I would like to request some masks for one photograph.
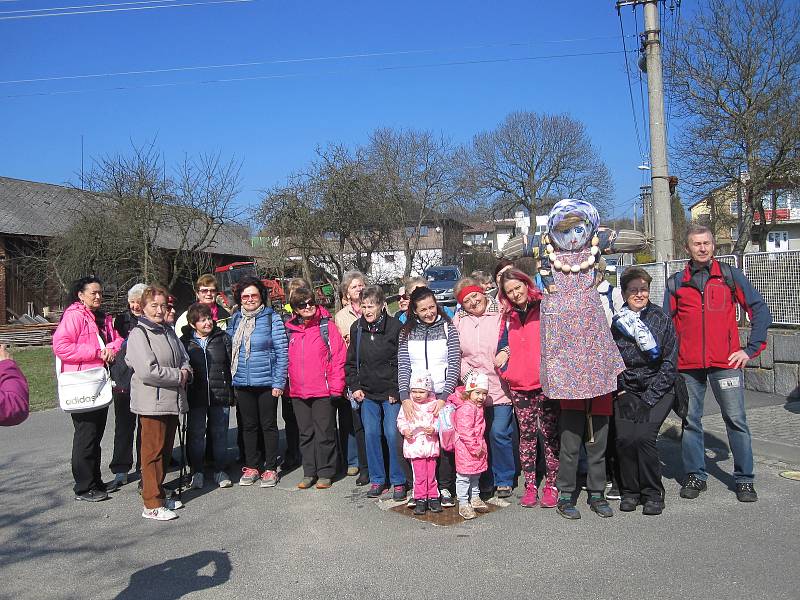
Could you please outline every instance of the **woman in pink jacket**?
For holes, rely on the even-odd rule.
[[[79,279],[73,284],[70,296],[71,304],[67,307],[53,336],[53,352],[61,360],[63,372],[78,371],[110,364],[124,341],[114,329],[112,317],[99,309],[102,303],[102,284],[98,278],[90,276]],[[101,455],[101,443],[107,418],[108,406],[97,410],[71,414],[74,427],[72,455],[72,470],[75,483],[75,499],[95,502],[107,499],[108,495],[100,473]]]
[[[503,310],[505,325],[498,347],[498,352],[495,362],[501,377],[509,385],[520,432],[519,448],[521,468],[525,477],[526,490],[519,504],[525,507],[532,507],[537,504],[536,469],[538,432],[542,433],[544,444],[546,473],[541,502],[542,507],[555,507],[558,501],[558,492],[555,485],[559,465],[558,458],[560,445],[558,428],[560,412],[560,403],[549,399],[543,394],[540,378],[541,346],[540,339],[540,310],[541,294],[529,276],[515,268],[511,268],[501,273],[498,297]]]
[[[403,455],[411,461],[414,474],[414,515],[424,515],[427,510],[437,513],[442,512],[442,508],[436,475],[436,465],[440,450],[436,415],[438,403],[431,374],[426,370],[421,371],[412,371],[409,386],[411,411],[414,417],[409,418],[404,410],[400,411],[397,418],[397,428],[403,436]]]
[[[494,363],[498,340],[504,321],[498,303],[486,293],[484,286],[474,279],[467,277],[457,282],[454,288],[455,295],[461,307],[452,320],[458,332],[461,345],[461,377],[464,382],[471,372],[482,372],[488,377],[488,394],[485,404],[485,416],[489,430],[490,466],[497,497],[506,498],[511,495],[516,469],[513,445],[514,429],[514,414],[508,386],[496,372]]]
[[[457,388],[448,400],[456,406],[453,422],[455,437],[456,488],[460,515],[467,520],[475,518],[475,512],[488,513],[488,507],[479,496],[479,477],[488,467],[487,457],[488,453],[485,438],[486,425],[484,415],[484,404],[487,398],[489,385],[488,375],[474,371],[466,378],[464,387]]]
[[[13,426],[22,423],[29,416],[29,389],[27,380],[16,364],[12,357],[8,352],[5,345],[0,344],[0,426]]]
[[[345,375],[346,345],[329,312],[322,307],[317,307],[312,290],[303,287],[293,291],[289,299],[294,314],[285,324],[289,339],[288,360],[289,391],[299,430],[300,447],[304,477],[297,487],[301,489],[308,489],[316,482],[316,489],[330,488],[336,471],[336,419],[333,399],[343,396],[345,385]]]

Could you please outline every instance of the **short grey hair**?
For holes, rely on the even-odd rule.
[[[688,226],[686,236],[686,242],[688,246],[689,241],[692,236],[699,235],[710,234],[713,243],[716,247],[716,241],[714,233],[710,227],[700,224],[693,223]]]
[[[137,283],[129,289],[127,294],[128,302],[131,302],[135,300],[141,300],[143,293],[147,286],[143,283]]]
[[[385,291],[379,286],[375,285],[371,285],[364,288],[361,292],[361,301],[362,303],[368,300],[372,300],[376,305],[381,306],[385,303]]]

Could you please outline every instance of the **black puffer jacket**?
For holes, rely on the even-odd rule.
[[[377,324],[369,325],[362,316],[352,324],[350,331],[350,344],[348,348],[345,369],[347,386],[351,391],[362,390],[366,398],[378,401],[386,401],[390,397],[399,398],[397,370],[398,342],[402,324],[395,318],[388,315],[384,309]],[[361,330],[358,366],[356,359],[359,327]]]
[[[127,339],[131,330],[138,324],[138,317],[129,310],[127,310],[117,316],[114,321],[114,327],[121,337]]]
[[[193,335],[194,331],[190,326],[184,326],[181,340],[186,348],[194,375],[193,380],[188,389],[189,408],[212,405],[223,406],[232,406],[234,402],[230,367],[231,363],[231,338],[223,331],[215,326],[210,334],[205,350],[200,345]]]

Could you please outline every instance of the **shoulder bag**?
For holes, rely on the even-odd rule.
[[[62,361],[56,355],[56,369],[58,388],[58,393],[60,408],[66,412],[86,412],[100,409],[109,405],[113,399],[112,392],[113,382],[106,366],[95,367],[80,371],[62,372]],[[105,344],[99,334],[97,335],[101,350],[105,348]]]

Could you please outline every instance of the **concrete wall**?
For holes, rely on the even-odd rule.
[[[784,329],[769,329],[767,348],[757,357],[748,363],[745,370],[745,387],[750,390],[774,394],[785,397],[800,398],[800,331]],[[740,338],[743,348],[746,343],[749,332],[749,328],[740,328]]]

